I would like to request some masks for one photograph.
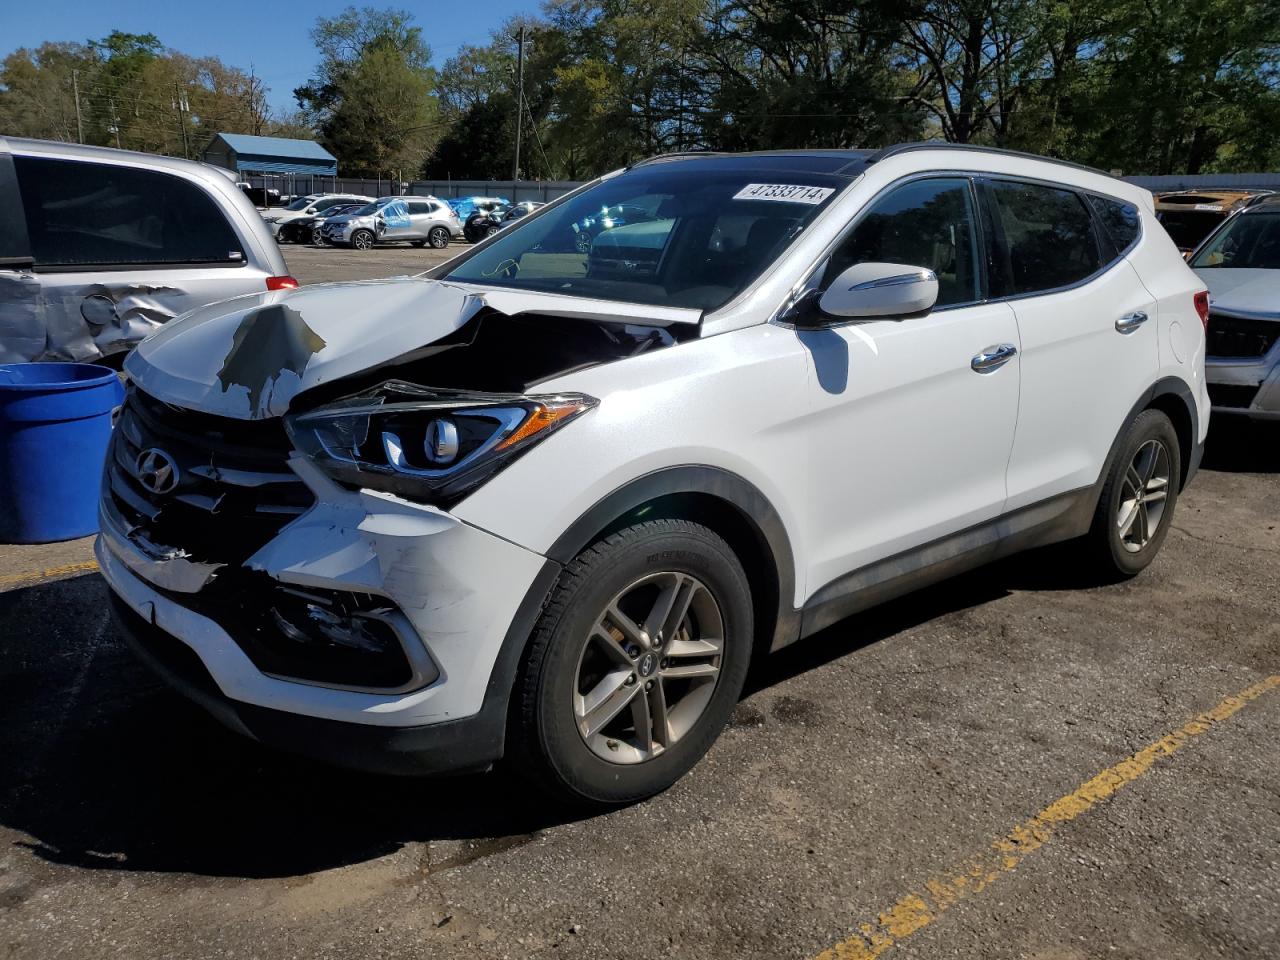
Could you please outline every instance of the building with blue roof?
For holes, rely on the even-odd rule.
[[[234,171],[243,176],[250,174],[267,174],[337,176],[337,159],[316,141],[225,133],[218,133],[204,149],[202,159],[209,163]]]

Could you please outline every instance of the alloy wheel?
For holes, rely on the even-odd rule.
[[[429,235],[429,241],[431,246],[436,249],[443,249],[449,244],[449,237],[448,232],[445,228],[437,227],[432,230]]]
[[[579,657],[572,708],[579,732],[590,750],[605,761],[622,764],[642,763],[660,755],[692,730],[708,706],[719,678],[724,638],[724,620],[715,598],[703,583],[691,575],[672,571],[647,575],[617,593],[595,621]]]
[[[1127,552],[1138,553],[1150,543],[1160,526],[1167,502],[1170,478],[1170,456],[1166,446],[1160,439],[1150,439],[1141,445],[1133,456],[1121,482],[1121,495],[1116,517],[1116,523],[1121,543]]]

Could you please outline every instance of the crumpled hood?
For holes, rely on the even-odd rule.
[[[282,415],[295,395],[319,384],[341,378],[398,357],[448,335],[471,319],[484,305],[483,299],[449,284],[402,278],[310,286],[237,298],[202,307],[169,324],[142,343],[126,361],[125,370],[148,394],[180,406],[239,419],[257,419]]]
[[[316,285],[230,299],[199,308],[167,324],[140,344],[125,362],[125,371],[148,394],[177,406],[246,421],[284,415],[294,397],[304,391],[405,357],[457,331],[486,306],[508,315],[530,312],[585,319],[657,326],[698,323],[700,311],[678,308],[645,306],[509,289],[492,289],[410,277]]]
[[[1216,267],[1196,270],[1197,274],[1210,290],[1210,306],[1227,313],[1253,317],[1273,318],[1280,319],[1280,269],[1241,269]]]

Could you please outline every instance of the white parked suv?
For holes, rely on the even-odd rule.
[[[126,365],[132,384],[107,466],[97,553],[127,635],[164,675],[232,727],[264,742],[370,769],[424,772],[484,768],[505,757],[566,798],[621,803],[662,790],[690,769],[716,738],[740,694],[750,661],[898,593],[1028,547],[1081,537],[1083,561],[1101,576],[1133,576],[1151,562],[1167,533],[1180,491],[1197,467],[1207,427],[1202,286],[1154,218],[1151,194],[1089,169],[993,150],[911,145],[884,150],[682,155],[652,159],[585,185],[422,277],[308,287],[199,309],[144,342]],[[581,251],[572,228],[591,212],[621,204],[648,216],[603,232]]]
[[[282,226],[294,220],[318,215],[332,207],[359,202],[372,202],[373,198],[360,195],[336,193],[332,194],[313,194],[294,199],[282,208],[263,212],[263,218],[273,235],[278,237]]]

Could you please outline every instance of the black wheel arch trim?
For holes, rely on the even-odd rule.
[[[554,543],[545,555],[560,564],[568,563],[612,524],[643,505],[664,497],[683,494],[709,495],[733,508],[773,558],[773,573],[778,585],[777,611],[773,632],[766,645],[768,649],[777,649],[799,638],[799,611],[794,608],[795,573],[794,556],[785,526],[770,500],[753,484],[739,475],[723,468],[696,464],[686,464],[660,469],[632,480],[601,499],[577,519]]]

